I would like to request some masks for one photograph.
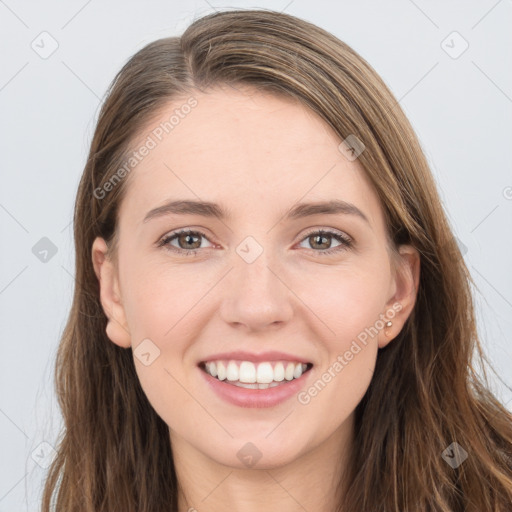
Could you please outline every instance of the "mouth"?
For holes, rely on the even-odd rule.
[[[255,362],[242,360],[229,360],[224,359],[220,360],[201,361],[198,366],[205,373],[219,381],[239,387],[254,390],[262,390],[270,388],[283,386],[299,378],[304,374],[311,370],[314,364],[297,361],[281,360]]]

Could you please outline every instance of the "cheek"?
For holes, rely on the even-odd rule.
[[[186,326],[194,325],[193,320],[200,309],[200,302],[207,292],[214,287],[216,281],[210,270],[196,268],[192,271],[192,265],[179,265],[162,264],[162,261],[154,262],[149,259],[142,264],[132,264],[129,271],[125,273],[124,305],[131,332],[134,336],[134,343],[139,336],[153,338],[163,345],[170,339],[176,340],[176,333],[182,331]]]
[[[315,280],[317,287],[310,286],[307,294],[304,288],[301,297],[322,321],[315,324],[323,323],[329,327],[330,332],[322,328],[317,331],[319,354],[322,354],[311,381],[307,387],[297,396],[301,417],[310,427],[315,436],[328,436],[350,416],[365,394],[371,381],[378,351],[377,336],[382,322],[379,318],[387,299],[388,281],[386,276],[367,269],[358,271],[339,268],[329,276],[322,277],[317,273]]]
[[[193,407],[194,373],[190,371],[194,362],[192,350],[195,342],[200,336],[213,310],[211,297],[208,293],[219,279],[213,270],[192,271],[192,265],[164,265],[161,261],[133,267],[134,272],[126,272],[125,305],[132,340],[135,366],[142,388],[153,407],[171,427],[177,421],[174,411]],[[151,363],[146,365],[143,357],[138,356],[149,352]],[[186,390],[193,391],[191,396]]]
[[[351,416],[365,394],[371,382],[378,348],[374,345],[358,343],[350,346],[349,350],[342,349],[333,351],[332,356],[328,363],[317,370],[307,386],[297,394],[297,416],[310,428],[306,429],[311,433],[311,443],[316,439],[328,437],[343,424]]]
[[[203,325],[200,300],[211,286],[201,273],[184,272],[183,268],[160,265],[146,266],[140,273],[133,272],[128,276],[127,285],[126,309],[132,337],[135,367],[142,388],[147,398],[157,413],[171,428],[179,430],[185,424],[176,411],[192,410],[197,406],[192,397],[198,394],[194,392],[190,366],[190,350]],[[145,365],[139,354],[148,352],[156,355],[150,365]]]
[[[375,324],[381,313],[385,313],[385,304],[388,299],[389,283],[389,275],[375,270],[384,265],[375,264],[348,267],[342,266],[316,270],[309,273],[305,272],[301,284],[295,283],[294,287],[300,297],[317,318],[316,324],[321,320],[329,329],[322,332],[322,337],[339,348]]]
[[[323,345],[324,355],[311,383],[297,398],[303,408],[305,421],[314,422],[313,418],[322,417],[321,431],[327,435],[340,425],[355,409],[367,390],[372,378],[378,350],[377,335],[384,325],[379,315],[385,312],[384,306],[388,298],[389,275],[371,269],[380,268],[376,266],[357,269],[338,269],[325,279],[314,279],[320,286],[312,289],[305,301],[335,334],[323,336]]]

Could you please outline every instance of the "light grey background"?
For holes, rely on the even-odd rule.
[[[42,482],[61,423],[53,386],[53,368],[55,353],[71,302],[74,279],[74,258],[71,220],[76,188],[82,171],[100,103],[107,86],[124,62],[145,44],[162,37],[180,34],[194,18],[228,6],[214,1],[151,2],[82,0],[38,2],[34,1],[0,0],[1,64],[0,68],[1,156],[0,220],[3,249],[0,253],[1,356],[0,361],[0,512],[38,511]],[[296,15],[325,28],[353,47],[378,71],[399,100],[417,132],[430,163],[456,236],[466,248],[465,258],[476,284],[475,299],[483,346],[503,382],[490,374],[493,390],[512,411],[512,181],[511,162],[512,63],[511,0],[453,1],[322,1],[286,0],[253,4],[239,0],[228,7],[269,8]],[[45,236],[55,245],[58,252],[43,263],[31,250]],[[55,52],[45,58],[53,43],[59,45]],[[466,40],[469,47],[460,55]]]

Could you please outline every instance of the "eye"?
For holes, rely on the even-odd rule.
[[[168,250],[182,254],[189,255],[196,255],[201,247],[201,237],[208,239],[205,234],[199,231],[198,231],[184,229],[177,232],[172,233],[164,237],[158,244],[159,247],[164,247]],[[178,247],[171,245],[171,244],[175,239],[178,243]]]
[[[316,230],[308,233],[301,243],[307,240],[312,240],[314,241],[309,243],[314,247],[322,249],[321,250],[313,251],[323,255],[327,255],[346,250],[352,246],[353,241],[347,236],[341,233],[325,230]],[[330,247],[321,247],[326,245],[330,246],[333,238],[339,242],[339,245],[332,248]]]
[[[195,230],[184,229],[176,232],[171,233],[160,240],[157,247],[164,247],[168,250],[176,253],[193,256],[197,254],[201,248],[201,238],[209,239],[203,232]],[[324,230],[316,230],[308,233],[301,243],[307,240],[312,240],[313,251],[323,255],[327,255],[345,250],[351,247],[353,242],[348,236],[334,231]],[[331,246],[333,239],[337,240],[340,245],[333,247],[325,247],[325,245]],[[177,240],[178,247],[171,244]],[[315,248],[321,250],[314,250]]]

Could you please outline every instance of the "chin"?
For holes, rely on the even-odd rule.
[[[241,438],[230,439],[228,443],[224,442],[224,446],[213,452],[210,449],[206,455],[218,463],[236,469],[273,469],[290,464],[301,456],[302,451],[298,449],[297,441],[291,442],[290,438],[285,445],[284,440],[276,436],[276,439],[265,438],[265,433],[260,432],[256,435],[252,436],[248,435]]]

